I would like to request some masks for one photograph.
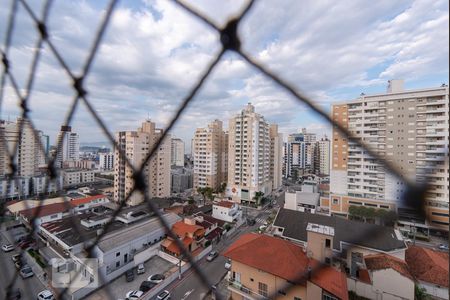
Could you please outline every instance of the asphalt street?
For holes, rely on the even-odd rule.
[[[16,274],[16,269],[12,260],[12,255],[20,252],[16,249],[10,252],[4,252],[0,249],[0,264],[1,268],[0,273],[0,299],[5,299],[5,296],[8,284],[13,281],[12,280],[16,275],[16,279],[13,288],[20,288],[22,295],[22,299],[36,299],[38,293],[45,289],[43,285],[35,275],[33,277],[22,279],[18,273]],[[8,243],[5,237],[0,233],[2,245]]]

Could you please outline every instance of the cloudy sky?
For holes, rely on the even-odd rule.
[[[430,87],[448,83],[449,69],[449,6],[446,0],[391,1],[306,1],[268,1],[258,1],[241,25],[239,33],[245,50],[319,103],[324,110],[329,110],[331,103],[356,98],[361,92],[370,93],[384,92],[388,79],[405,78],[406,88]],[[136,129],[141,121],[149,117],[164,128],[180,101],[221,48],[218,34],[170,2],[165,0],[119,1],[86,83],[90,101],[111,131]],[[246,64],[237,55],[230,53],[224,57],[194,101],[171,133],[186,140],[188,145],[196,127],[202,127],[217,117],[225,122],[248,102],[252,102],[258,111],[270,122],[278,123],[283,134],[296,132],[303,127],[319,134],[329,133],[329,125]],[[51,39],[69,65],[76,73],[80,72],[107,4],[104,0],[81,1],[55,0],[49,15],[49,30]],[[74,94],[69,79],[46,46],[43,51],[30,101],[31,116],[38,128],[49,134],[54,141]],[[21,88],[25,86],[37,35],[37,31],[23,7],[19,6],[10,55],[12,71]],[[232,16],[238,13],[246,1],[219,1],[204,0],[188,2],[222,26]],[[72,126],[80,135],[82,142],[104,142],[106,138],[82,104],[76,112]],[[17,101],[8,84],[1,110],[1,119],[12,119],[20,113]],[[3,51],[8,12],[11,0],[0,0],[0,44]],[[31,8],[40,16],[41,1],[30,1]]]

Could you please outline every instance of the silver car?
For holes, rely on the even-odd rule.
[[[22,278],[28,278],[33,276],[34,274],[30,266],[26,265],[25,266],[21,268],[19,273]]]

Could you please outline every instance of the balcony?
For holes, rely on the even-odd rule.
[[[228,289],[232,292],[236,293],[244,297],[243,298],[243,299],[250,300],[256,300],[269,299],[267,298],[262,296],[248,288],[243,285],[239,282],[235,281],[231,278],[229,281]]]

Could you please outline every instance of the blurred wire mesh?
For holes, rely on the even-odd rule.
[[[111,0],[106,8],[106,12],[95,36],[81,72],[77,74],[70,69],[63,54],[59,52],[52,40],[52,33],[48,31],[47,23],[50,16],[52,0],[45,1],[40,14],[32,10],[26,0],[14,0],[9,10],[9,16],[5,38],[1,46],[2,64],[2,71],[0,85],[0,118],[4,102],[5,90],[8,85],[12,88],[17,98],[17,103],[21,110],[19,140],[28,128],[36,135],[36,128],[29,114],[29,105],[32,97],[33,85],[43,46],[47,46],[50,52],[55,58],[72,83],[73,97],[71,103],[68,107],[64,122],[56,125],[70,126],[77,106],[84,104],[112,145],[117,146],[114,136],[109,130],[90,101],[84,82],[89,73],[116,5],[117,0]],[[225,52],[230,51],[238,54],[241,58],[300,102],[304,104],[322,117],[351,142],[364,148],[367,153],[378,160],[386,170],[406,183],[410,191],[402,200],[405,206],[415,208],[417,212],[423,215],[423,208],[426,191],[426,184],[419,185],[403,175],[394,164],[388,162],[370,147],[340,124],[334,123],[330,116],[286,79],[280,74],[273,72],[242,49],[238,29],[241,22],[256,3],[250,0],[238,16],[231,18],[223,28],[187,4],[179,1],[174,1],[180,9],[194,16],[206,26],[213,29],[220,37],[221,49],[200,76],[195,84],[186,94],[161,137],[152,147],[146,156],[143,166],[151,159],[166,137],[201,88],[212,71],[218,64]],[[26,84],[21,88],[12,72],[14,64],[10,57],[11,40],[14,34],[21,34],[15,31],[16,17],[19,5],[25,10],[29,18],[33,21],[38,39],[35,46],[33,58]],[[134,188],[120,204],[110,221],[106,224],[102,234],[97,237],[93,244],[87,245],[85,249],[93,258],[92,250],[106,232],[114,219],[121,211],[130,195],[136,191],[142,192],[149,208],[160,220],[169,235],[177,244],[185,258],[190,262],[206,287],[210,289],[213,283],[198,265],[180,240],[173,232],[161,213],[145,192],[147,187],[143,177],[143,167],[139,169],[130,163],[122,149],[116,147],[128,165],[133,171],[135,183]],[[18,150],[17,144],[12,148],[8,146],[4,136],[0,133],[0,145],[5,151],[7,159],[2,162],[7,170],[7,177],[10,182],[18,181],[18,170],[15,162]],[[46,182],[46,191],[52,182],[57,183],[56,179],[59,172],[56,162],[58,152],[53,156],[48,158],[48,175],[51,179]],[[370,237],[377,232],[366,232],[362,235],[354,238],[355,243],[359,240]],[[11,290],[18,276],[17,270],[8,285],[8,290]],[[1,216],[5,216],[5,200],[0,204]],[[67,292],[67,288],[59,292],[58,297],[62,299]],[[32,222],[33,226],[29,236],[34,235],[38,227]],[[117,296],[108,291],[108,283],[104,283],[111,299]],[[78,224],[72,220],[74,230],[80,232]],[[308,274],[299,274],[299,281],[305,280]],[[57,141],[58,146],[63,143],[64,134]],[[44,147],[39,137],[35,136],[42,150]],[[318,265],[312,272],[318,271],[322,265]],[[34,215],[39,215],[39,205]],[[277,297],[270,294],[269,299]],[[215,297],[220,299],[221,295]]]

